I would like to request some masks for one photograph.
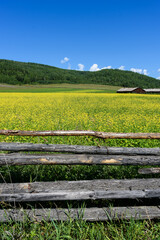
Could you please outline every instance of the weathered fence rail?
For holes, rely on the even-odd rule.
[[[43,144],[23,143],[7,143],[3,142],[5,143],[0,143],[0,151],[12,151],[16,152],[25,151],[31,151],[50,152],[58,152],[73,153],[78,154],[76,153],[85,154],[100,154],[111,155],[138,155],[153,155],[160,156],[160,149],[159,147],[155,148],[141,148],[114,147],[91,146],[72,145],[56,144]]]
[[[30,131],[12,130],[0,130],[0,135],[15,136],[91,136],[99,138],[110,139],[160,139],[160,133],[114,133],[108,132],[110,133],[105,132],[89,131],[80,131],[76,130],[72,131],[61,131],[63,130],[55,131]]]
[[[42,155],[20,154],[0,154],[0,165],[53,165],[160,165],[160,156],[150,155],[151,156],[141,155],[132,156],[118,155],[100,155],[94,154],[96,155],[86,154],[74,154],[76,155],[68,154],[54,154],[48,155],[40,154]]]
[[[148,178],[143,179],[125,179],[121,180],[115,179],[104,179],[94,180],[72,181],[40,182],[20,183],[0,183],[0,202],[34,202],[51,201],[88,200],[111,199],[127,199],[128,203],[132,199],[152,199],[153,206],[131,206],[99,208],[73,209],[34,209],[30,210],[26,209],[14,209],[0,210],[0,221],[8,221],[10,218],[16,221],[20,221],[25,220],[28,216],[32,221],[40,221],[44,219],[66,220],[70,217],[76,219],[80,217],[89,221],[107,220],[114,219],[128,219],[132,218],[137,219],[151,219],[160,218],[160,206],[154,206],[154,199],[160,199],[160,178]],[[142,166],[160,165],[160,148],[137,148],[115,147],[102,147],[90,146],[70,145],[48,144],[16,143],[0,143],[0,151],[4,151],[0,155],[0,166],[29,165],[107,165],[137,165]],[[45,132],[23,131],[0,130],[0,135],[35,136],[62,136],[67,135],[77,136],[77,135],[101,137],[106,138],[137,138],[160,139],[160,133],[132,133],[128,134],[116,133],[99,133],[91,131],[49,131]],[[141,174],[149,174],[160,173],[160,167],[141,168],[137,171]],[[36,152],[36,151],[44,153],[32,154],[28,152]]]

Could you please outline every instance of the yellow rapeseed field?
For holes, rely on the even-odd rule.
[[[82,93],[0,93],[0,129],[31,130],[90,130],[110,132],[160,132],[160,95],[144,95],[124,94]],[[49,137],[45,138],[38,137],[34,138],[28,137],[11,137],[1,136],[0,141],[22,141],[43,142],[48,142],[80,144],[90,144],[92,143],[91,139],[84,137],[80,137],[78,141],[78,137]],[[120,145],[124,142],[126,147],[126,141],[122,140],[113,141],[105,140],[109,143]],[[151,141],[157,145],[158,141]],[[138,146],[141,141],[136,141]]]

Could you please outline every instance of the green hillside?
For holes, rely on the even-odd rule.
[[[160,81],[156,79],[140,74],[129,71],[123,71],[116,69],[105,69],[100,71],[94,72],[85,71],[67,70],[62,69],[46,65],[33,63],[27,63],[8,60],[0,60],[0,83],[14,84],[20,84],[18,85],[27,84],[57,84],[61,83],[80,84],[96,84],[117,86],[132,87],[138,86],[145,88],[160,88]]]

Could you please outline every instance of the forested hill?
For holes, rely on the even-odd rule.
[[[55,84],[59,83],[86,84],[97,84],[118,86],[131,87],[155,88],[160,88],[160,81],[156,79],[140,74],[129,71],[125,71],[114,69],[105,69],[100,71],[94,72],[85,71],[67,70],[62,69],[46,65],[39,64],[33,63],[27,63],[8,60],[0,60],[0,83],[15,84]]]

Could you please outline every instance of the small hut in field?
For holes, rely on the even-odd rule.
[[[160,94],[160,88],[156,88],[152,89],[143,89],[147,92],[145,93],[151,93],[154,94],[152,93],[159,94]]]
[[[144,89],[137,87],[133,88],[122,88],[117,91],[117,93],[137,93],[142,94],[146,93]]]

